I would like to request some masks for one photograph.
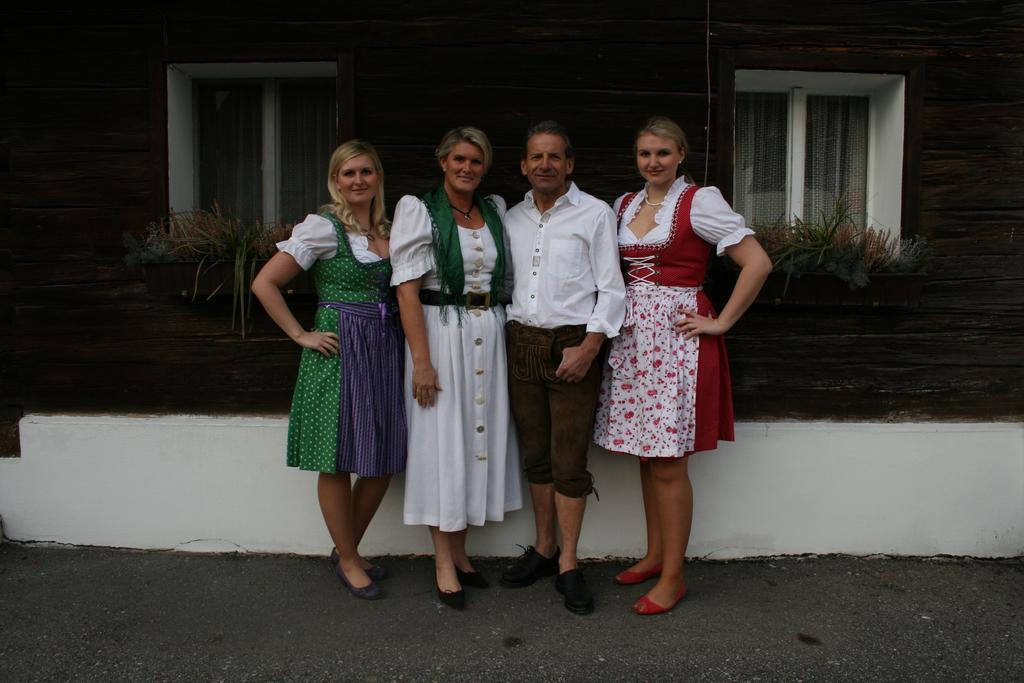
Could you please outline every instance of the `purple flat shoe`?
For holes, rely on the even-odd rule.
[[[378,581],[388,578],[387,570],[383,567],[378,565],[372,565],[364,571],[372,581]],[[340,558],[335,548],[332,548],[329,557],[330,562],[332,566],[336,566],[340,560]]]
[[[366,586],[357,588],[350,583],[341,569],[339,565],[335,565],[334,570],[336,575],[339,579],[352,595],[358,598],[366,600],[376,600],[382,598],[382,592],[378,585],[371,580],[371,583]]]

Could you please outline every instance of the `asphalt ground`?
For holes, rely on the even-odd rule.
[[[1024,560],[905,559],[833,557],[796,557],[741,561],[692,561],[686,570],[690,594],[671,614],[637,617],[629,609],[644,587],[618,587],[611,581],[622,562],[586,562],[584,573],[597,594],[598,610],[585,617],[566,612],[550,578],[521,590],[498,587],[497,580],[506,560],[478,560],[477,567],[493,581],[490,589],[470,591],[464,613],[445,608],[436,598],[430,558],[380,558],[391,575],[381,583],[386,598],[372,603],[355,599],[342,588],[325,558],[272,555],[211,555],[11,544],[0,544],[0,681],[393,681],[518,681],[522,680],[627,681],[701,680],[724,681],[883,680],[1022,681],[1024,672]]]

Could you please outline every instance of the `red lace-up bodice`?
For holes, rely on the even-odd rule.
[[[668,239],[658,242],[623,245],[619,247],[626,285],[642,283],[667,286],[700,287],[705,278],[712,247],[693,231],[690,219],[690,209],[698,186],[690,186],[679,196],[673,216]],[[625,195],[619,209],[618,216],[620,223],[630,204],[637,199],[638,193]]]

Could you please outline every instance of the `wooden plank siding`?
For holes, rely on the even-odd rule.
[[[654,112],[674,116],[688,131],[693,151],[686,164],[699,181],[715,182],[719,53],[725,49],[799,54],[885,56],[922,60],[924,68],[920,169],[918,232],[932,240],[937,256],[919,308],[906,311],[755,307],[729,337],[737,416],[742,419],[935,420],[1021,420],[1024,405],[1024,2],[922,0],[761,3],[748,0],[711,3],[711,131],[707,130],[704,4],[591,0],[517,4],[380,0],[355,6],[303,3],[229,11],[200,6],[183,13],[168,3],[150,3],[153,9],[3,10],[0,144],[0,453],[12,452],[11,424],[24,412],[283,414],[289,404],[299,353],[259,311],[253,338],[243,341],[228,330],[229,304],[221,300],[192,304],[153,297],[122,260],[121,232],[135,232],[166,211],[166,150],[160,148],[163,59],[176,54],[281,56],[315,45],[334,46],[339,59],[352,55],[351,97],[353,133],[376,143],[386,168],[388,201],[435,186],[439,176],[431,151],[445,129],[468,122],[486,129],[495,143],[496,162],[483,187],[514,202],[528,189],[517,167],[525,126],[544,117],[566,123],[578,148],[576,180],[582,188],[609,201],[640,184],[630,152],[635,127]],[[304,300],[297,311],[308,320],[313,303]]]

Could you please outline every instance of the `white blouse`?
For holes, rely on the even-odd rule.
[[[308,270],[317,260],[328,259],[336,255],[338,247],[338,238],[332,222],[322,216],[310,214],[302,222],[294,226],[290,239],[277,243],[278,250],[290,254],[304,270]],[[353,255],[361,263],[371,263],[381,260],[381,257],[369,249],[369,239],[365,236],[345,231]]]
[[[694,232],[705,241],[716,246],[717,255],[721,256],[728,247],[739,243],[745,236],[756,234],[745,225],[744,217],[734,212],[716,187],[710,186],[697,189],[691,206],[690,219]],[[670,188],[655,217],[656,227],[639,239],[627,226],[635,218],[647,195],[646,185],[631,203],[621,219],[618,239],[619,245],[650,244],[669,240],[677,199],[691,184],[683,177],[678,177]],[[613,209],[617,216],[626,195],[622,195],[614,202]]]
[[[433,244],[433,227],[428,210],[422,200],[412,195],[406,195],[401,198],[396,206],[392,227],[390,246],[393,271],[391,284],[396,285],[422,277],[421,289],[440,290],[440,283],[434,269]],[[487,225],[474,229],[457,227],[464,266],[465,284],[463,293],[488,292],[491,288],[491,275],[497,260],[497,247]],[[506,207],[504,200],[496,195],[490,195],[499,216],[504,216]],[[506,270],[510,266],[506,259]]]

